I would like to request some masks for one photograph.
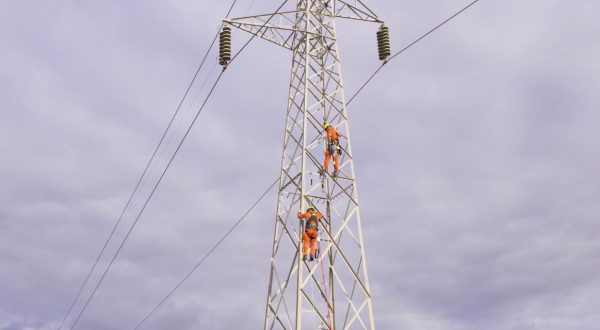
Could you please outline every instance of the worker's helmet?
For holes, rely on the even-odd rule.
[[[307,213],[308,212],[312,213],[315,212],[315,209],[311,207],[307,209]]]
[[[331,126],[330,125],[329,123],[325,121],[324,123],[323,121],[323,126],[322,124],[323,129],[326,129]]]

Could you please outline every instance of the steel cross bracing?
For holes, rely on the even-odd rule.
[[[308,15],[315,17],[319,16],[332,21],[333,18],[340,18],[379,23],[384,23],[376,15],[359,0],[350,1],[334,0],[328,1],[312,1],[310,6],[297,6],[295,10],[283,11],[275,13],[266,14],[242,17],[223,21],[242,30],[255,34],[264,39],[291,50],[295,50],[301,42],[301,39],[295,38],[297,33],[309,34],[315,38],[324,37],[319,31],[321,25],[309,25],[307,29],[302,29],[300,24],[303,20],[302,15]],[[307,1],[298,1],[298,3],[303,2]]]
[[[360,1],[297,0],[295,9],[276,13],[224,20],[226,24],[242,29],[293,51],[278,200],[264,328],[269,329],[375,329],[373,316],[372,295],[368,278],[362,229],[356,185],[339,54],[336,39],[335,18],[343,18],[380,23],[384,23]],[[302,240],[303,224],[297,217],[297,211],[303,211],[312,206],[324,217],[319,234],[321,253],[315,262],[302,261]],[[328,174],[322,180],[319,174],[325,153],[326,143],[322,124],[326,120],[341,134],[340,173],[335,178]],[[270,24],[277,19],[280,24]]]

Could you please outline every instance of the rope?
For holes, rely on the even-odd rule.
[[[328,290],[326,282],[325,274],[323,264],[323,259],[321,255],[320,256],[320,265],[322,276],[322,277],[323,282],[322,283],[325,291],[325,295],[324,298],[327,308],[327,320],[330,324],[327,324],[328,329],[332,329],[331,326],[333,323],[331,319],[330,309],[328,299]],[[319,244],[319,252],[320,250],[320,241]]]

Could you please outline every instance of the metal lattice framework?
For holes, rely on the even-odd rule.
[[[340,60],[336,37],[335,20],[341,18],[384,24],[381,20],[360,1],[297,0],[295,9],[268,14],[229,19],[224,22],[288,49],[293,53],[278,200],[264,329],[375,329],[373,317],[372,294],[369,284],[350,139]],[[296,216],[297,212],[313,206],[324,217],[319,233],[320,256],[313,262],[301,260],[303,223]],[[341,134],[340,172],[337,177],[319,175],[326,147],[325,135],[321,125],[326,120]]]

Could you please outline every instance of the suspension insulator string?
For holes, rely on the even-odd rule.
[[[384,65],[388,59],[391,54],[391,47],[390,42],[389,31],[388,27],[384,24],[382,24],[376,34],[377,38],[378,50],[379,60],[384,61]]]
[[[223,68],[225,70],[231,59],[231,28],[228,26],[224,26],[220,35],[219,63]]]

